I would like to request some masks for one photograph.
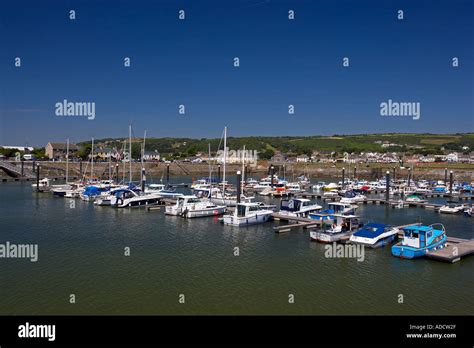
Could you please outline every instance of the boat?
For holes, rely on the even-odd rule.
[[[328,208],[324,210],[319,211],[308,214],[308,218],[316,220],[334,220],[336,215],[354,215],[355,211],[358,207],[348,203],[338,202],[332,202],[328,204]]]
[[[461,213],[467,208],[466,205],[463,204],[458,202],[451,201],[447,201],[446,204],[439,208],[439,212],[441,213],[454,214]]]
[[[359,244],[373,248],[377,248],[391,243],[398,237],[399,229],[395,227],[383,224],[373,223],[368,223],[360,229],[350,236],[350,242],[355,244]]]
[[[138,207],[142,206],[155,205],[161,202],[163,198],[160,194],[156,193],[139,193],[131,189],[127,188],[128,189],[121,189],[116,192],[114,196],[111,200],[110,205],[115,206],[119,208],[132,207]]]
[[[257,224],[266,222],[270,220],[272,216],[273,210],[267,209],[262,208],[259,203],[238,203],[235,210],[232,214],[224,215],[222,220],[224,224],[236,226],[241,226],[253,224]]]
[[[472,217],[474,214],[474,206],[471,206],[464,210],[464,214],[467,216]]]
[[[323,194],[324,197],[339,197],[339,194],[337,190],[333,189],[334,190],[325,191]]]
[[[286,191],[291,194],[299,193],[304,191],[301,187],[299,183],[288,183],[286,186]]]
[[[356,204],[362,202],[367,201],[367,197],[366,196],[359,193],[357,193],[353,191],[348,191],[344,194],[346,195],[339,201],[342,203]]]
[[[177,201],[175,205],[166,206],[165,210],[165,214],[169,215],[180,216],[187,218],[203,217],[208,216],[215,216],[220,215],[225,213],[226,209],[226,205],[217,205],[206,199],[201,199],[193,195],[182,195],[184,196],[177,197]]]
[[[337,184],[332,182],[333,183],[330,183],[322,187],[323,190],[326,191],[336,190],[338,189],[338,185]]]
[[[323,181],[318,181],[317,184],[313,185],[313,190],[318,191],[323,190],[323,189],[326,185],[327,184]]]
[[[154,193],[158,194],[163,197],[168,197],[173,198],[184,195],[181,193],[179,193],[173,190],[166,189],[166,186],[163,184],[149,184],[147,188],[145,189],[145,193]]]
[[[414,194],[409,196],[404,200],[408,203],[422,203],[427,201],[423,199],[419,196]]]
[[[49,192],[51,189],[51,180],[47,178],[44,178],[40,180],[36,183],[31,185],[33,189],[37,190],[40,192]]]
[[[316,241],[324,243],[331,243],[341,241],[345,237],[349,237],[355,230],[359,229],[362,225],[359,220],[359,216],[353,215],[340,215],[338,214],[334,216],[333,223],[327,224],[323,223],[320,230],[314,230],[310,232],[310,238],[312,241]]]
[[[306,217],[310,214],[321,210],[322,206],[311,202],[309,199],[301,198],[294,198],[292,199],[282,199],[281,201],[279,214],[284,215],[298,217]]]
[[[438,223],[427,226],[425,225],[413,225],[402,228],[404,234],[402,241],[393,246],[391,250],[393,255],[402,258],[411,259],[424,256],[428,251],[437,249],[446,246],[447,237],[444,225]]]

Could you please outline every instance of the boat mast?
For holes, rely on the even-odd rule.
[[[69,153],[69,138],[67,138],[67,145],[66,162],[66,185],[68,182],[68,169]]]
[[[91,156],[91,179],[93,179],[94,163],[94,138],[92,138]]]
[[[146,140],[146,133],[147,131],[145,129],[144,134],[143,143],[142,147],[141,156],[141,181],[143,181],[143,177],[144,159],[145,146]]]
[[[131,131],[132,127],[130,123],[129,128],[129,181],[131,184],[132,180],[132,148],[131,135]]]
[[[223,180],[222,182],[223,186],[223,190],[222,197],[224,197],[225,191],[226,172],[226,167],[227,149],[226,142],[227,132],[227,128],[225,125],[224,132],[224,151],[223,170]]]
[[[242,190],[245,180],[245,158],[246,154],[245,145],[243,145],[242,163],[242,169],[241,174],[242,172],[241,183],[241,192],[244,190]]]

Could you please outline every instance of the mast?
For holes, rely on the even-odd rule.
[[[66,185],[68,182],[68,170],[69,154],[69,138],[67,138],[67,145],[66,162]]]
[[[241,182],[241,186],[243,187],[245,180],[245,158],[246,154],[245,145],[243,146],[242,163],[242,169],[241,174],[242,172]],[[241,192],[243,191],[241,188]]]
[[[143,182],[143,177],[144,159],[145,147],[146,139],[146,135],[147,131],[145,129],[144,134],[144,136],[143,141],[141,155],[141,169],[142,167],[141,175],[141,179]]]
[[[109,181],[111,181],[111,152],[109,152],[108,155],[108,167],[109,177]]]
[[[208,147],[208,161],[209,177],[208,179],[210,187],[212,186],[211,169],[211,145],[209,142]]]
[[[92,138],[91,156],[91,179],[93,179],[94,165],[94,138]]]
[[[226,170],[226,166],[227,150],[226,142],[227,132],[227,128],[225,125],[224,132],[224,152],[223,171],[223,182],[222,180],[223,186],[223,191],[222,195],[224,198],[225,190]]]
[[[132,150],[131,135],[131,131],[132,127],[130,123],[129,128],[129,181],[131,184],[132,180]]]

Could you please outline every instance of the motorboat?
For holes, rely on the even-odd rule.
[[[324,243],[331,243],[341,241],[343,238],[348,237],[356,230],[360,228],[362,224],[359,219],[359,216],[353,215],[342,215],[336,214],[334,218],[333,222],[329,224],[323,223],[320,230],[314,230],[310,232],[310,238],[312,241],[316,241]]]
[[[220,215],[225,213],[226,209],[226,205],[217,205],[207,199],[201,199],[193,195],[184,195],[177,198],[176,204],[168,206],[167,205],[164,212],[168,215],[181,216],[186,218],[190,218],[210,216],[215,216]]]
[[[224,215],[222,220],[224,224],[236,226],[243,226],[247,225],[254,224],[264,223],[270,220],[272,216],[273,210],[267,209],[262,208],[259,203],[238,203],[235,210],[232,214]]]
[[[292,199],[282,199],[281,201],[279,214],[288,216],[301,217],[306,217],[310,214],[321,210],[322,206],[311,202],[309,199],[301,198],[294,198]]]
[[[445,227],[441,224],[434,224],[430,225],[413,225],[402,228],[403,232],[403,237],[402,241],[393,246],[391,250],[393,255],[402,258],[411,259],[424,256],[427,252],[441,248],[446,246],[447,239]]]
[[[387,245],[394,241],[398,237],[399,229],[393,226],[383,224],[375,223],[368,223],[360,229],[351,235],[350,239],[349,239],[351,243],[364,245],[372,248],[376,248]]]
[[[344,194],[346,195],[339,201],[342,203],[356,204],[359,203],[366,201],[367,201],[367,197],[366,196],[359,193],[357,193],[353,191],[348,191]]]
[[[440,213],[452,214],[456,214],[464,212],[464,211],[467,207],[467,206],[461,203],[452,201],[447,201],[446,204],[440,207],[439,210]]]

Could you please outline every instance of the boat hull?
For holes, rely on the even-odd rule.
[[[421,257],[425,256],[426,252],[444,246],[447,239],[445,235],[441,240],[427,247],[421,248],[416,248],[408,246],[401,245],[401,243],[394,245],[391,250],[393,256],[406,259],[412,259]]]
[[[228,215],[223,217],[223,223],[227,225],[238,226],[244,226],[263,223],[270,221],[271,217],[271,212],[269,213],[263,214],[259,214],[247,217],[237,217],[233,215]]]

